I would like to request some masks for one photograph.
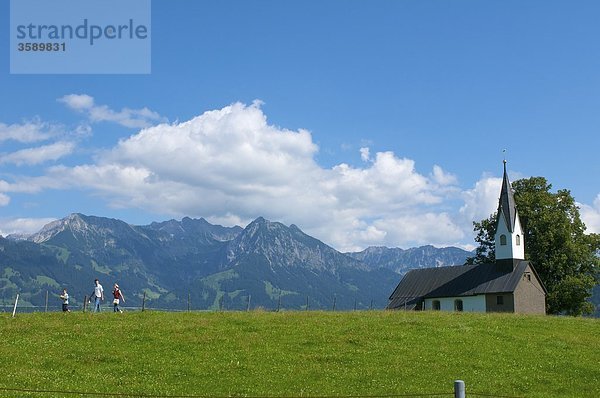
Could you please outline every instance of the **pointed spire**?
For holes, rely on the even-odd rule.
[[[510,183],[508,177],[506,169],[506,164],[507,162],[505,158],[503,161],[504,167],[503,179],[501,193],[499,202],[498,217],[502,215],[505,217],[505,221],[508,228],[511,233],[514,232],[514,228],[516,219],[516,207],[514,198]]]

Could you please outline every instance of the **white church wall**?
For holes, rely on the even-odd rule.
[[[486,302],[485,295],[478,295],[476,296],[471,296],[451,297],[431,299],[425,299],[425,310],[433,310],[433,301],[437,299],[440,303],[440,311],[455,311],[455,300],[462,300],[463,304],[463,312],[486,312]]]
[[[495,236],[495,251],[496,259],[524,259],[524,239],[518,215],[516,217],[514,232],[510,232],[506,223],[503,212],[502,211],[499,219]],[[502,245],[500,237],[506,235],[506,245]]]
[[[518,259],[525,259],[524,252],[524,239],[522,230],[519,217],[517,213],[515,224],[514,232],[512,236],[513,258]],[[517,236],[519,237],[519,241],[517,241]]]

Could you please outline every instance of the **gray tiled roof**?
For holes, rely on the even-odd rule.
[[[387,309],[405,307],[412,310],[424,298],[468,296],[491,293],[504,293],[513,292],[530,262],[521,260],[514,260],[512,273],[506,264],[497,263],[474,265],[467,265],[419,269],[409,271],[403,278],[390,297]]]

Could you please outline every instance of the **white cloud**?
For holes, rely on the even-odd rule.
[[[579,203],[580,211],[581,218],[587,228],[586,233],[600,233],[600,194],[598,194],[594,201],[592,205],[588,205]]]
[[[93,97],[85,94],[69,94],[58,99],[58,101],[63,103],[69,108],[79,112],[85,113],[91,122],[113,122],[129,128],[145,128],[159,123],[166,122],[165,118],[145,107],[141,109],[134,109],[124,108],[119,111],[115,111],[104,105],[96,105]]]
[[[22,177],[16,182],[11,183],[4,180],[0,180],[0,207],[9,205],[11,198],[5,193],[35,194],[47,189],[58,189],[66,187],[70,183],[65,183],[54,177],[42,176],[40,177]],[[35,232],[48,222],[54,220],[45,218],[38,219],[26,218],[15,218],[13,219],[0,219],[0,235],[4,235],[14,233],[19,233],[26,234]]]
[[[32,143],[46,140],[61,133],[63,127],[41,122],[38,119],[33,121],[28,121],[21,124],[14,124],[8,125],[0,122],[0,142],[7,141],[14,141],[22,143]]]
[[[31,234],[37,232],[45,225],[57,219],[53,218],[14,218],[12,219],[0,219],[0,235],[5,236],[11,234]]]
[[[24,165],[22,164],[33,165],[43,163],[50,160],[56,160],[73,152],[75,144],[71,142],[60,141],[55,143],[32,148],[28,148],[20,150],[7,154],[0,154],[0,164],[11,163],[9,164]]]
[[[361,159],[366,162],[370,161],[371,160],[370,155],[370,149],[367,147],[361,147],[360,150]]]
[[[210,111],[183,123],[159,125],[147,128],[120,142],[111,150],[100,155],[96,163],[71,167],[52,167],[46,177],[58,184],[80,187],[103,196],[115,207],[137,207],[159,214],[171,216],[201,216],[213,221],[248,221],[260,216],[290,224],[295,223],[307,232],[342,250],[354,249],[377,244],[399,246],[414,242],[425,243],[458,241],[464,234],[444,211],[435,211],[451,190],[458,191],[454,184],[456,179],[437,165],[428,177],[416,171],[414,160],[397,157],[393,152],[379,152],[372,155],[363,147],[361,155],[370,159],[362,168],[341,164],[329,169],[320,168],[315,159],[318,148],[307,130],[292,131],[268,124],[258,102],[248,106],[236,103],[222,109]],[[64,99],[76,106],[90,106],[87,98]],[[48,182],[39,180],[39,187]]]
[[[324,182],[329,193],[335,197],[339,207],[355,211],[358,217],[367,217],[372,218],[382,214],[392,214],[429,205],[439,204],[442,200],[438,187],[427,178],[416,171],[414,161],[406,158],[400,159],[391,152],[378,152],[371,164],[364,168],[355,168],[345,164],[336,165],[329,173]]]
[[[10,198],[9,196],[2,193],[0,193],[0,206],[7,206],[10,202]]]
[[[433,181],[441,185],[452,185],[457,184],[458,181],[455,175],[445,172],[439,165],[434,165],[433,170],[431,176]]]
[[[452,219],[448,213],[434,213],[428,212],[421,214],[407,214],[399,217],[380,220],[376,222],[377,227],[390,231],[388,238],[388,242],[404,242],[408,246],[412,246],[430,244],[437,246],[443,246],[461,241],[465,237],[465,233]]]
[[[462,195],[463,196],[464,204],[459,211],[465,221],[470,224],[473,221],[479,221],[488,217],[497,210],[502,182],[502,178],[483,176],[475,185],[473,189],[464,191]]]
[[[9,182],[5,180],[0,180],[0,193],[24,193],[31,194],[38,193],[46,189],[58,189],[70,185],[69,183],[53,176],[40,176],[38,177],[21,177],[15,182]]]
[[[79,111],[94,108],[94,98],[88,95],[84,94],[79,95],[77,94],[70,94],[64,96],[59,99],[59,102],[62,102],[70,108],[74,110],[78,110]]]

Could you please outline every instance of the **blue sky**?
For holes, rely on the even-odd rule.
[[[555,189],[568,188],[579,203],[588,230],[600,233],[600,164],[598,160],[600,120],[600,4],[595,1],[442,1],[424,0],[226,1],[152,0],[152,73],[147,75],[17,75],[9,73],[8,29],[0,29],[0,234],[35,231],[46,222],[75,212],[118,218],[136,225],[186,216],[203,217],[215,223],[244,225],[259,216],[297,226],[340,250],[358,250],[370,245],[409,247],[424,244],[473,246],[472,221],[487,217],[496,207],[505,150],[511,179],[544,175]],[[9,1],[0,2],[1,23],[8,24]]]

